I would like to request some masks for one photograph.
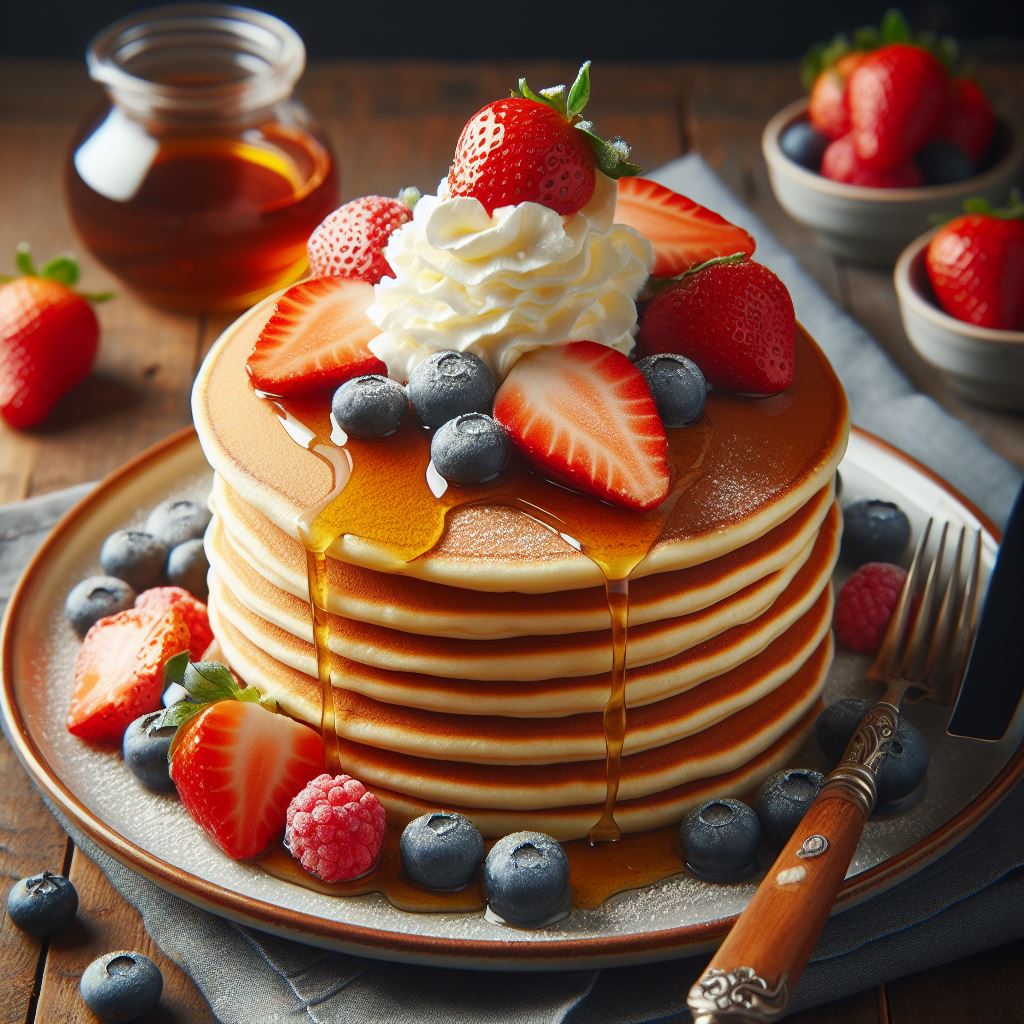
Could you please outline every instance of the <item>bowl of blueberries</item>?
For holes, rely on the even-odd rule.
[[[762,148],[775,198],[792,218],[808,228],[829,252],[857,263],[890,267],[903,248],[930,227],[934,215],[955,215],[968,197],[1003,198],[1024,165],[1024,133],[1017,122],[996,112],[979,84],[957,73],[955,44],[949,39],[912,35],[904,20],[888,16],[881,29],[864,29],[813,48],[801,68],[809,96],[785,107],[768,122],[762,136]]]

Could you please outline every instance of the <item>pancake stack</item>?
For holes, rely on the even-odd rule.
[[[438,541],[413,558],[400,540],[440,505],[417,474],[410,480],[390,467],[364,501],[379,527],[373,539],[339,528],[324,565],[330,674],[341,765],[377,793],[396,823],[438,808],[463,811],[489,836],[535,828],[562,840],[585,836],[601,815],[609,785],[603,710],[609,697],[612,644],[606,581],[599,564],[578,549],[573,521],[558,531],[495,495],[449,497]],[[831,657],[831,579],[840,533],[832,483],[849,432],[845,397],[825,358],[807,335],[798,329],[796,383],[782,395],[756,400],[712,392],[685,488],[657,531],[628,579],[627,714],[614,817],[625,832],[677,823],[689,807],[713,795],[739,795],[792,758],[813,720]],[[286,713],[320,727],[322,699],[309,598],[308,556],[298,526],[340,486],[336,475],[348,466],[330,442],[326,411],[279,407],[253,393],[244,363],[273,306],[264,302],[231,327],[207,358],[193,391],[194,420],[215,478],[211,500],[214,516],[208,535],[211,622],[227,659],[241,678],[275,698]],[[580,498],[589,536],[629,535],[632,514]],[[364,444],[350,456],[372,473],[384,460],[388,438]],[[522,477],[535,506],[551,485]]]

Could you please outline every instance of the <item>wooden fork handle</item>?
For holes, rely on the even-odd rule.
[[[854,735],[839,766],[828,777],[790,840],[785,846],[706,969],[690,990],[687,1003],[696,1024],[774,1021],[785,1013],[792,993],[830,913],[875,801],[875,777],[898,725],[898,709],[882,701],[871,709]]]

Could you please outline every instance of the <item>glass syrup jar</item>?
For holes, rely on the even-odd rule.
[[[110,271],[149,302],[162,307],[188,311],[241,309],[299,277],[306,268],[306,239],[337,203],[338,177],[326,140],[310,114],[291,95],[306,63],[303,42],[289,26],[267,13],[221,4],[181,4],[147,9],[114,23],[91,42],[86,55],[90,76],[104,86],[109,102],[87,122],[73,144],[65,174],[72,221],[87,247]]]

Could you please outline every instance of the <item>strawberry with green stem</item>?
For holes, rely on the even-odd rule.
[[[593,123],[581,117],[590,97],[590,61],[584,63],[571,87],[558,86],[534,92],[522,78],[512,96],[489,103],[469,119],[460,136],[447,180],[449,195],[477,198],[490,215],[497,208],[527,202],[536,202],[567,216],[584,208],[593,194],[597,171],[615,179],[638,173],[640,168],[629,161],[629,147],[620,137],[607,142],[597,134]]]
[[[79,267],[72,257],[65,255],[54,257],[37,270],[26,243],[17,247],[15,263],[21,276],[0,276],[0,365],[0,415],[12,426],[23,429],[37,425],[47,416],[57,401],[88,376],[96,357],[99,340],[99,325],[90,303],[99,303],[110,298],[109,294],[78,294],[73,289],[79,278]]]

